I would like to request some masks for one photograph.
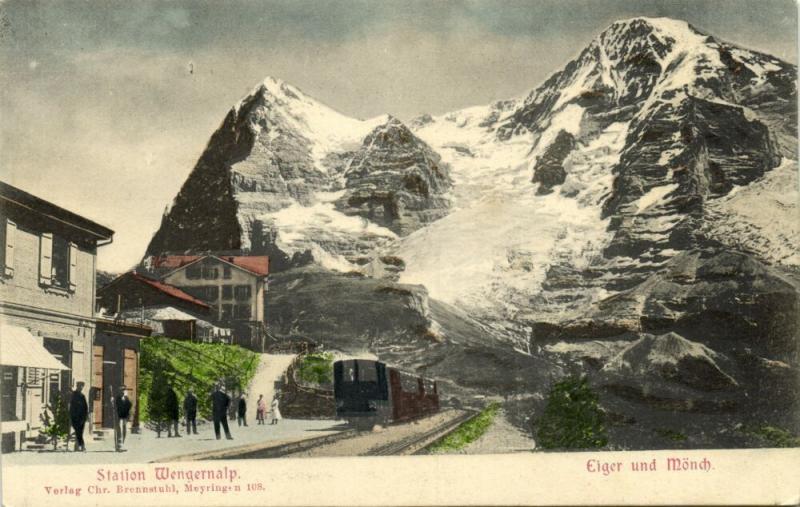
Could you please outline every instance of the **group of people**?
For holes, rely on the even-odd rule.
[[[212,395],[212,413],[216,437],[220,440],[220,425],[223,428],[228,439],[232,439],[227,423],[227,415],[231,399],[226,393],[222,391],[220,383],[215,386],[215,391]],[[238,401],[236,409],[237,419],[238,426],[247,426],[247,410],[246,393],[242,393]],[[259,395],[256,405],[256,416],[257,424],[265,424],[265,420],[267,413],[267,405],[263,395]],[[273,400],[270,407],[269,415],[271,419],[271,424],[277,424],[281,417],[277,395]]]
[[[232,398],[222,389],[222,384],[217,383],[211,395],[212,403],[212,416],[216,438],[221,440],[221,430],[225,433],[226,439],[232,439],[228,423],[228,415]],[[189,388],[183,402],[186,430],[187,434],[197,434],[196,422],[198,401],[192,388]],[[179,409],[177,395],[172,387],[169,387],[166,403],[169,420],[167,427],[169,437],[173,437],[173,428],[175,437],[181,436],[178,430]],[[241,393],[236,408],[237,422],[239,426],[247,426],[247,412],[246,393]],[[266,400],[260,394],[257,404],[257,417],[258,424],[264,424],[267,409]],[[271,424],[277,424],[281,417],[277,395],[272,401],[270,409]]]
[[[75,451],[86,451],[83,435],[89,412],[89,407],[86,397],[83,393],[85,382],[78,382],[70,399],[69,408],[70,422],[75,434]],[[117,417],[115,419],[115,448],[120,451],[127,437],[127,430],[133,404],[129,397],[127,387],[121,386],[118,395],[112,398]],[[228,426],[228,414],[232,398],[223,391],[221,383],[217,383],[211,395],[214,430],[217,439],[221,439],[221,428],[227,439],[233,439]],[[165,402],[168,419],[167,430],[169,438],[182,436],[178,430],[180,417],[178,395],[170,385]],[[198,400],[193,389],[189,387],[183,401],[186,433],[197,435],[197,420]],[[256,418],[258,425],[266,424],[267,406],[264,396],[260,395],[257,401]],[[245,392],[239,398],[236,412],[239,426],[247,426]],[[270,405],[269,416],[273,425],[281,419],[278,396],[276,396]]]

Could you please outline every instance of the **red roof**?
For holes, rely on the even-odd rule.
[[[152,268],[155,269],[164,268],[175,269],[195,261],[201,257],[197,255],[168,255],[166,256],[155,256],[151,257],[152,261]]]
[[[260,276],[267,276],[269,272],[269,256],[243,256],[213,255],[217,258],[246,270]],[[167,269],[174,270],[211,255],[169,255],[165,256],[152,256],[152,269]]]
[[[131,273],[131,276],[135,279],[151,286],[158,290],[178,299],[184,300],[203,307],[206,308],[211,308],[206,303],[196,298],[176,287],[159,281],[148,278],[137,273]]]
[[[269,271],[269,256],[218,256],[218,258],[235,265],[255,274],[262,276],[268,275]]]

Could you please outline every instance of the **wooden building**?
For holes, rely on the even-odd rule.
[[[150,328],[139,324],[116,322],[112,320],[97,319],[93,351],[93,376],[90,394],[93,401],[92,418],[94,427],[113,428],[114,415],[111,399],[119,393],[122,386],[127,387],[133,406],[133,426],[138,427],[138,392],[140,340],[152,334]]]
[[[197,315],[210,316],[212,309],[210,305],[177,287],[161,281],[155,280],[135,272],[128,272],[116,278],[98,290],[98,306],[104,310],[106,314],[112,314],[124,312],[132,312],[157,307],[174,307]]]

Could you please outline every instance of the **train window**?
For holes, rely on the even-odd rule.
[[[375,363],[371,361],[358,361],[358,373],[360,382],[377,382],[377,375]]]
[[[356,382],[356,376],[355,361],[343,361],[343,382]]]
[[[400,379],[401,387],[404,392],[411,392],[415,393],[419,391],[418,380],[417,378],[411,375],[405,374],[400,374]]]

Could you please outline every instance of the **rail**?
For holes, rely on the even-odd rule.
[[[420,435],[414,435],[371,450],[367,455],[372,456],[382,456],[406,454],[417,454],[439,441],[463,424],[476,417],[481,413],[477,411],[466,411],[465,413],[431,430]]]

